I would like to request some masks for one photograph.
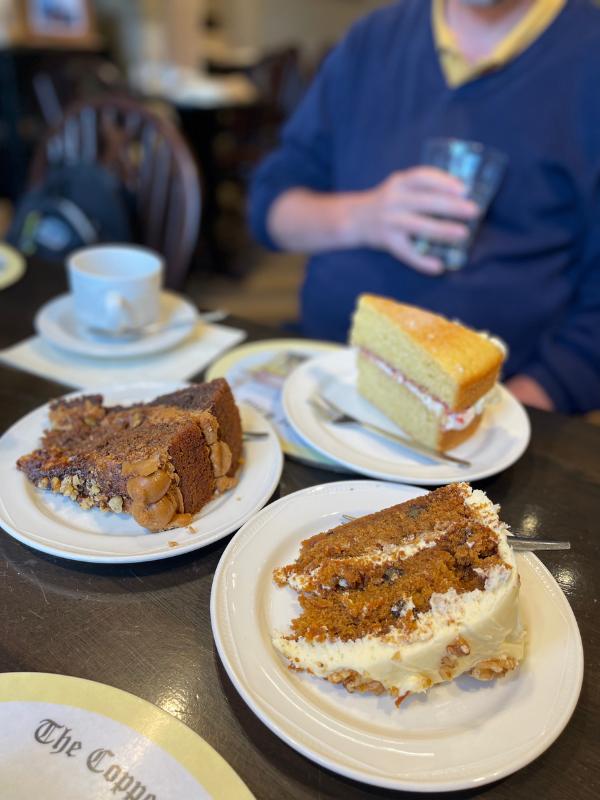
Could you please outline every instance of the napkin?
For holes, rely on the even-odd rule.
[[[29,338],[0,352],[0,360],[12,366],[75,388],[89,388],[109,384],[119,384],[146,381],[160,381],[164,382],[186,380],[202,370],[219,355],[246,338],[246,333],[242,330],[222,325],[199,323],[194,332],[175,348],[152,355],[131,358],[113,359],[88,358],[57,349],[38,336]]]

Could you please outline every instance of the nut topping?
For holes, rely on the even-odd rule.
[[[461,635],[448,645],[446,649],[449,656],[452,656],[457,658],[461,656],[470,654],[470,647],[467,641]]]
[[[109,499],[108,504],[109,508],[116,513],[121,513],[123,509],[123,498],[119,496],[114,496]]]

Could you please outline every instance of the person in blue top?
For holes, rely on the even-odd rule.
[[[250,193],[250,221],[255,234],[266,246],[311,253],[301,297],[303,331],[309,336],[344,341],[358,293],[367,291],[421,306],[503,337],[511,349],[505,372],[508,386],[525,404],[572,413],[600,407],[600,10],[592,0],[400,0],[362,19],[330,54],[294,116],[284,128],[281,144],[256,171]],[[466,223],[477,214],[461,183],[444,171],[419,165],[424,141],[438,136],[478,141],[502,151],[509,159],[505,176],[461,271],[445,271],[439,260],[422,254],[413,242],[419,236],[451,243],[466,237]]]

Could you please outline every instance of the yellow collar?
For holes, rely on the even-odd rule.
[[[521,20],[496,47],[492,53],[477,63],[472,63],[467,60],[458,47],[454,34],[447,24],[445,12],[445,0],[432,0],[432,24],[435,43],[448,86],[455,87],[473,80],[486,72],[501,68],[530,46],[547,28],[566,4],[566,0],[537,0]]]

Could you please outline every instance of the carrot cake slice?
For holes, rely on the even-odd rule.
[[[96,507],[106,511],[130,513],[141,526],[154,532],[189,524],[192,518],[215,494],[231,488],[236,482],[242,447],[242,434],[239,413],[227,382],[219,379],[206,384],[197,384],[145,404],[105,407],[101,395],[86,396],[67,401],[59,400],[50,406],[50,429],[46,431],[38,449],[18,459],[17,466],[38,488],[57,492],[76,501],[85,509]]]
[[[481,491],[461,482],[437,489],[426,495],[355,520],[303,541],[297,561],[274,570],[274,581],[280,586],[288,585],[297,591],[301,612],[291,623],[291,632],[274,634],[273,643],[292,669],[305,670],[351,691],[390,693],[398,703],[411,693],[425,692],[433,685],[467,673],[481,680],[495,679],[514,669],[523,657],[525,634],[519,619],[519,577],[513,553],[506,540],[506,526],[499,520],[498,510]]]

